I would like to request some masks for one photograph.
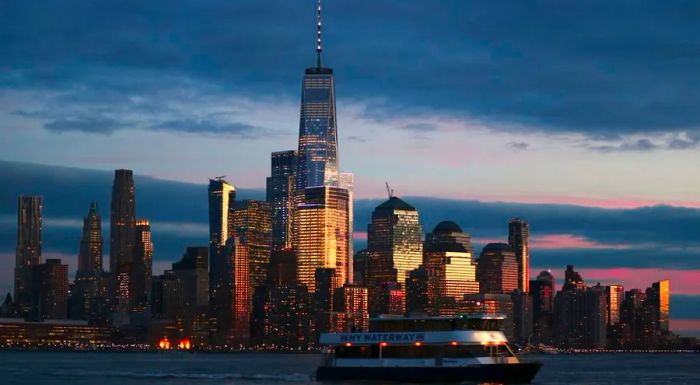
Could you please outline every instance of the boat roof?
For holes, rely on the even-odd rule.
[[[502,344],[508,342],[503,332],[499,331],[459,330],[453,331],[444,331],[426,332],[422,331],[408,332],[378,332],[356,333],[322,333],[320,336],[320,344],[325,345],[373,345],[385,343],[387,345],[420,345],[416,343],[429,345],[464,344]]]

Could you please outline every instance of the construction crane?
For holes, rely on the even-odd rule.
[[[394,190],[390,188],[390,187],[387,180],[385,183],[389,199],[393,198],[394,196]]]
[[[215,180],[219,181],[223,180],[226,176],[224,175],[222,176],[218,176],[214,178]]]

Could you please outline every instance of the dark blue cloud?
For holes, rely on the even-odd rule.
[[[694,148],[700,120],[700,77],[694,75],[700,65],[700,10],[695,2],[616,1],[572,3],[550,1],[520,2],[447,0],[438,2],[361,0],[357,1],[330,1],[325,4],[324,60],[337,71],[339,97],[383,100],[367,112],[378,119],[388,115],[434,113],[473,117],[496,124],[504,123],[513,129],[533,127],[560,132],[579,132],[594,138],[611,138],[630,133],[652,134],[662,132],[685,133],[663,146],[672,149]],[[282,0],[225,2],[217,1],[166,2],[161,0],[112,2],[72,1],[5,1],[0,6],[0,86],[13,89],[70,90],[73,96],[112,97],[168,88],[170,76],[215,84],[230,92],[264,95],[298,95],[300,69],[313,64],[314,3]],[[652,142],[636,141],[605,147],[603,151],[654,149]]]

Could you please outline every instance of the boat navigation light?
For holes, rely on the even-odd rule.
[[[352,345],[352,343],[350,342],[346,342],[345,345],[347,347],[351,347]]]
[[[385,347],[389,344],[386,342],[382,342],[379,344],[383,347]]]
[[[416,343],[415,341],[415,346],[420,346],[423,344],[419,341],[417,341]]]
[[[457,346],[458,344],[458,342],[456,341],[451,341],[450,345],[451,344],[453,346]]]

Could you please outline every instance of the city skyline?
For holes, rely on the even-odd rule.
[[[405,108],[416,107],[409,103],[398,107],[384,101],[376,103],[377,109],[371,112],[371,102],[358,103],[352,87],[353,76],[348,76],[341,81],[348,84],[348,105],[339,105],[342,144],[349,144],[350,151],[343,150],[344,166],[360,176],[354,185],[355,197],[368,198],[376,198],[383,187],[381,179],[388,179],[399,190],[401,198],[420,195],[442,198],[467,197],[487,201],[570,203],[581,206],[617,208],[609,213],[619,213],[618,222],[632,227],[636,225],[625,220],[625,213],[645,214],[645,209],[619,210],[663,203],[691,208],[700,206],[690,191],[698,190],[687,179],[664,172],[667,168],[681,170],[697,161],[688,159],[695,145],[695,133],[689,129],[678,129],[659,134],[659,127],[643,127],[638,132],[624,124],[612,125],[612,132],[600,133],[591,121],[561,123],[561,127],[551,127],[558,120],[546,114],[540,117],[544,123],[541,127],[526,123],[530,117],[502,111],[504,120],[489,115],[457,116],[452,109],[433,108],[428,115],[405,112]],[[633,257],[635,249],[655,247],[642,237],[627,239],[614,228],[606,228],[601,221],[598,229],[588,230],[585,222],[577,226],[546,227],[539,237],[535,236],[538,222],[527,212],[534,208],[536,216],[545,213],[551,216],[558,206],[534,205],[509,204],[518,208],[508,217],[523,216],[533,227],[532,244],[524,246],[525,259],[531,259],[531,278],[542,268],[556,269],[570,263],[566,251],[579,251],[578,259],[587,252],[596,255],[594,261],[583,273],[588,283],[597,279],[609,283],[621,283],[627,288],[634,279],[650,282],[671,277],[674,292],[680,287],[679,293],[689,304],[700,302],[700,291],[694,283],[698,273],[697,241],[690,241],[691,231],[675,228],[678,234],[668,234],[661,246],[665,255],[679,255],[681,260],[648,254],[643,264]],[[18,108],[7,121],[25,124],[32,119],[54,120],[37,129],[40,134],[32,139],[41,147],[42,140],[55,139],[58,145],[67,138],[84,143],[86,148],[100,148],[100,140],[123,141],[125,132],[131,134],[130,140],[157,140],[167,148],[181,140],[190,141],[195,138],[193,146],[216,147],[213,138],[241,148],[244,158],[220,157],[230,163],[222,172],[233,169],[234,174],[227,179],[237,187],[259,187],[265,183],[265,176],[260,175],[261,170],[269,170],[269,153],[290,148],[287,135],[242,122],[214,122],[225,125],[212,130],[211,122],[200,116],[199,120],[183,118],[179,121],[157,122],[146,128],[140,123],[126,129],[127,124],[107,120],[100,122],[80,121],[85,117],[72,110],[77,115],[70,117],[54,117],[47,112],[33,114]],[[187,181],[202,180],[202,170],[192,173],[191,168],[168,157],[144,163],[141,157],[135,157],[136,162],[118,158],[105,162],[98,159],[77,163],[61,159],[63,152],[34,151],[30,159],[17,155],[15,148],[8,148],[9,160],[73,166],[88,164],[97,169],[129,167],[165,179]],[[317,180],[313,184],[336,185],[340,179],[335,142],[327,155],[330,160],[315,171]],[[356,222],[345,230],[349,235],[356,231],[346,252],[350,258],[353,241],[361,245],[368,234],[363,231],[368,214],[362,206],[348,212],[350,223]],[[659,219],[681,224],[684,220],[698,226],[697,214],[693,209],[651,208],[668,216]],[[286,118],[287,101],[283,95],[274,108],[282,113],[275,117],[277,127],[286,127],[295,120]],[[329,132],[337,142],[334,85],[331,77]],[[170,223],[193,225],[181,231],[191,238],[201,239],[199,224],[202,220],[184,221],[178,218]],[[477,238],[477,245],[496,242],[513,242],[512,237],[485,233]],[[137,218],[154,217],[149,213],[136,215],[133,201],[127,215],[127,227],[136,226]],[[700,330],[700,315],[685,310],[690,316],[679,319]],[[175,261],[172,249],[166,249],[165,255],[153,256],[161,264]],[[265,105],[252,97],[248,109],[265,120],[267,116],[255,109]],[[460,217],[446,217],[439,220],[454,220],[478,228],[474,218]],[[624,254],[629,259],[611,266],[601,260]],[[299,155],[303,155],[304,110],[302,106],[299,146]],[[70,216],[64,215],[53,220],[63,220],[61,231],[71,231]],[[230,111],[208,111],[207,117],[222,113],[225,119],[237,119]],[[264,132],[273,140],[254,139],[248,134],[252,131]],[[650,164],[643,174],[633,169],[641,160]],[[537,262],[537,252],[551,253],[548,262]],[[321,71],[321,47],[318,39],[316,69]],[[343,274],[350,277],[353,265],[347,259]],[[345,65],[342,51],[330,62]],[[557,265],[552,256],[557,250],[565,250]],[[39,187],[39,191],[22,191],[23,194],[43,194],[41,190],[54,187]],[[393,150],[402,147],[410,150],[409,157]],[[561,210],[587,210],[583,207],[566,206]],[[110,127],[107,131],[95,132],[105,122]],[[560,158],[558,151],[563,150],[574,156]],[[9,139],[21,148],[22,137]],[[123,259],[132,260],[134,251],[128,251]],[[470,202],[452,201],[453,208]],[[54,251],[48,251],[43,259],[49,261]],[[493,140],[512,140],[495,146]],[[205,177],[220,174],[212,168]],[[77,252],[65,251],[71,261]],[[660,264],[663,268],[657,272],[648,271]],[[527,290],[528,280],[521,279],[521,285]],[[98,200],[99,207],[108,207],[107,202]],[[162,155],[155,148],[149,157]],[[519,163],[518,173],[509,165]],[[648,184],[650,174],[658,183]],[[397,133],[409,134],[408,142]],[[520,124],[534,130],[518,130]],[[475,143],[480,147],[472,152],[471,143]],[[547,162],[554,156],[562,162]],[[432,228],[432,224],[422,223],[424,229]],[[138,301],[130,292],[129,302]],[[127,287],[137,281],[129,277]],[[341,85],[338,101],[344,98]],[[2,162],[9,167],[17,167],[14,163]],[[157,221],[152,223],[154,231],[158,231]],[[111,234],[114,226],[104,226]],[[163,170],[163,164],[167,164],[171,171]],[[440,216],[450,211],[443,207]],[[343,123],[346,116],[350,118],[347,125]],[[150,243],[150,226],[146,232]],[[109,252],[103,255],[113,261]],[[202,246],[206,242],[189,243]],[[69,262],[71,274],[75,266]],[[258,158],[264,154],[267,158],[263,161]],[[19,168],[35,167],[20,164]],[[605,210],[594,211],[602,216]],[[416,175],[420,176],[417,183],[413,181]],[[138,150],[138,144],[133,143],[133,149]],[[442,202],[435,198],[434,206]],[[130,250],[138,245],[126,245]],[[305,81],[303,96],[308,88]],[[253,156],[246,151],[254,151],[257,155]],[[140,291],[151,290],[148,285]],[[246,103],[232,103],[240,107]],[[575,183],[568,175],[575,175]],[[133,242],[133,235],[125,238]],[[347,68],[341,74],[349,75]],[[128,276],[136,273],[129,269]],[[397,114],[402,106],[404,113]],[[269,150],[270,144],[278,147]],[[142,225],[151,226],[146,220]],[[113,143],[106,148],[117,147]],[[393,145],[386,148],[387,141]],[[450,183],[455,180],[467,182]],[[669,161],[669,152],[674,155]],[[555,279],[562,279],[555,273]],[[653,279],[646,279],[653,273]]]

